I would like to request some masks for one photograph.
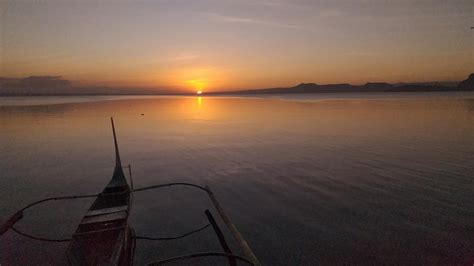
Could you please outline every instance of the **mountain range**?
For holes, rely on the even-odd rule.
[[[447,91],[474,91],[474,72],[466,80],[459,82],[435,82],[413,83],[399,83],[393,84],[381,82],[371,83],[367,83],[363,85],[353,85],[345,83],[337,84],[327,84],[323,85],[312,83],[302,83],[293,87],[288,87],[246,90],[215,92],[204,93],[204,95],[229,95],[252,94],[284,94],[307,93],[376,92],[424,92]],[[74,87],[70,81],[58,76],[32,76],[24,78],[10,78],[0,77],[0,96],[67,95],[187,95],[191,95],[192,93],[177,92],[169,90],[162,90],[146,88],[121,88],[90,86],[88,87]]]
[[[246,90],[242,90],[227,92],[206,93],[209,95],[238,94],[284,94],[307,93],[332,93],[367,92],[425,92],[448,91],[474,91],[474,72],[466,80],[459,82],[437,82],[415,83],[401,83],[393,84],[381,82],[373,83],[367,83],[363,85],[353,85],[345,83],[337,84],[327,84],[323,85],[312,83],[302,83],[293,87]]]

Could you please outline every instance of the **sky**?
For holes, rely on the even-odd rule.
[[[368,82],[456,81],[465,79],[469,73],[474,72],[474,29],[474,2],[466,0],[422,0],[416,1],[296,0],[292,1],[276,0],[126,0],[81,1],[67,0],[0,0],[0,76],[7,77],[48,76],[60,76],[76,86],[98,86],[154,88],[188,92],[196,90],[213,91],[293,86],[302,82],[362,84]]]

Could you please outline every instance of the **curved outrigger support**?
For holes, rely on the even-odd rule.
[[[12,216],[3,224],[0,227],[0,236],[4,234],[7,231],[14,226],[15,222],[16,223],[23,218],[25,210],[39,204],[44,203],[49,201],[64,200],[71,199],[90,198],[99,196],[99,194],[92,194],[90,195],[78,195],[72,196],[54,197],[46,198],[32,203],[26,206],[19,210]]]
[[[156,238],[135,236],[134,239],[159,240],[171,240],[184,237],[203,230],[212,225],[213,228],[217,235],[225,253],[211,252],[191,254],[175,257],[153,263],[150,265],[157,265],[175,261],[181,259],[185,259],[208,256],[215,256],[228,257],[230,265],[235,265],[235,261],[237,260],[257,266],[261,264],[255,255],[247,242],[222,207],[209,186],[202,186],[190,183],[180,182],[168,183],[150,186],[134,189],[130,192],[138,192],[155,189],[174,186],[186,186],[196,188],[205,192],[209,197],[214,207],[244,254],[246,258],[241,257],[233,254],[228,247],[223,236],[213,218],[211,213],[207,210],[205,211],[210,223],[200,228],[176,237],[166,237]],[[0,227],[0,236],[10,229],[21,235],[34,239],[43,241],[62,242],[68,241],[71,239],[50,239],[33,236],[20,231],[14,227],[15,223],[23,218],[24,211],[34,206],[50,201],[77,199],[98,197],[100,194],[79,195],[47,198],[31,203],[18,211],[3,224]]]
[[[227,257],[231,266],[235,266],[237,260],[246,262],[252,265],[260,266],[261,264],[242,235],[217,200],[214,194],[208,186],[204,187],[189,183],[168,183],[134,189],[132,175],[131,166],[128,164],[130,183],[130,187],[126,180],[120,158],[113,118],[111,119],[114,141],[116,160],[114,172],[111,180],[102,192],[98,194],[81,195],[46,198],[32,203],[19,210],[4,223],[0,227],[0,236],[10,229],[23,236],[42,241],[61,242],[71,241],[67,253],[72,256],[74,262],[97,262],[94,257],[83,256],[88,252],[105,241],[112,240],[120,244],[120,250],[127,250],[123,255],[118,255],[114,250],[110,249],[107,254],[112,256],[111,264],[116,264],[121,261],[125,264],[132,265],[136,239],[159,240],[171,240],[184,237],[203,230],[211,226],[214,230],[225,253],[215,252],[197,253],[166,259],[152,264],[162,264],[178,260],[198,257],[211,256]],[[167,187],[171,186],[190,186],[206,192],[219,215],[240,247],[246,258],[234,255],[228,246],[222,233],[208,209],[205,213],[210,223],[205,226],[176,237],[156,238],[135,236],[133,229],[129,226],[127,220],[130,213],[133,193],[148,190]],[[89,198],[97,198],[88,211],[71,239],[49,239],[30,235],[22,232],[13,226],[23,218],[25,210],[42,203],[50,201]],[[81,253],[77,248],[84,249],[86,246],[90,248]]]

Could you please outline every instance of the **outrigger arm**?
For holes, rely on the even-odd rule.
[[[232,235],[245,255],[246,259],[227,252],[228,250],[222,244],[222,240],[218,232],[214,229],[218,235],[220,241],[226,252],[226,253],[213,252],[199,253],[176,257],[160,261],[159,263],[171,262],[179,259],[206,256],[225,256],[231,259],[237,259],[258,266],[261,264],[249,245],[235,225],[233,223],[218,201],[214,194],[208,186],[204,187],[190,183],[178,182],[180,183],[169,183],[133,189],[132,192],[136,192],[173,186],[187,186],[196,188],[206,192],[222,220],[226,225]],[[74,199],[98,197],[101,194],[91,194],[89,195],[81,195],[57,197],[43,199],[32,203],[19,210],[4,223],[0,227],[0,237],[11,228],[17,232],[18,232],[13,226],[20,220],[23,218],[24,212],[25,210],[37,205],[50,201]],[[59,242],[67,241],[70,239],[53,240],[43,239],[35,237],[31,237],[40,240]],[[183,236],[170,238],[150,239],[153,240],[165,240],[179,238],[190,234],[184,234]],[[202,230],[208,227],[208,224],[207,226],[191,232],[192,233]],[[27,236],[29,235],[23,234],[21,234]]]
[[[126,193],[134,192],[132,193],[148,190],[174,186],[187,186],[197,188],[203,191],[207,194],[222,220],[226,225],[235,240],[247,258],[241,257],[233,254],[228,246],[220,229],[208,209],[205,213],[209,221],[209,224],[201,228],[176,237],[161,238],[139,237],[132,237],[135,241],[136,239],[159,240],[170,240],[184,237],[202,230],[212,225],[221,245],[225,252],[211,252],[188,254],[181,256],[166,259],[152,264],[161,264],[182,259],[209,256],[220,256],[227,257],[231,266],[236,265],[236,260],[243,261],[253,265],[260,266],[261,264],[242,235],[238,230],[220,204],[217,200],[214,194],[208,186],[204,187],[195,184],[187,183],[170,183],[157,185],[134,189],[130,165],[128,165],[131,188],[129,188],[124,174],[119,152],[113,118],[111,118],[116,158],[116,162],[114,172],[111,180],[104,191],[111,189],[126,187]],[[98,198],[98,197],[112,194],[107,192],[97,194],[67,196],[46,198],[32,203],[19,210],[0,226],[0,236],[10,229],[24,236],[43,241],[62,242],[69,241],[72,239],[49,239],[33,236],[23,233],[15,228],[14,225],[23,218],[25,210],[37,205],[50,201],[75,199],[86,198]],[[133,256],[131,262],[133,265]]]

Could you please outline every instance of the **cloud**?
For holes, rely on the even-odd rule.
[[[169,58],[169,61],[186,61],[196,59],[200,57],[199,55],[195,54],[182,54],[171,58]]]
[[[245,0],[247,1],[241,0],[237,0],[233,2],[235,2],[239,4],[255,5],[268,7],[281,8],[286,8],[284,9],[291,8],[299,8],[306,7],[298,3],[282,0]]]
[[[206,17],[213,21],[229,23],[259,25],[272,27],[287,28],[291,28],[295,29],[302,28],[302,26],[293,24],[282,23],[273,21],[264,20],[251,18],[241,17],[234,16],[222,15],[215,13],[204,13]]]
[[[118,87],[96,86],[74,87],[71,81],[64,79],[60,76],[29,76],[31,77],[19,78],[0,77],[0,96],[18,96],[41,95],[92,95],[97,94],[101,95],[144,94],[158,94],[163,93],[167,94],[180,92],[175,90],[163,88]]]
[[[71,86],[71,82],[62,78],[61,76],[29,76],[31,77],[19,78],[6,78],[0,77],[0,94],[14,94],[18,93],[23,94],[33,94],[39,92],[43,93],[47,93],[66,92],[70,90]]]

